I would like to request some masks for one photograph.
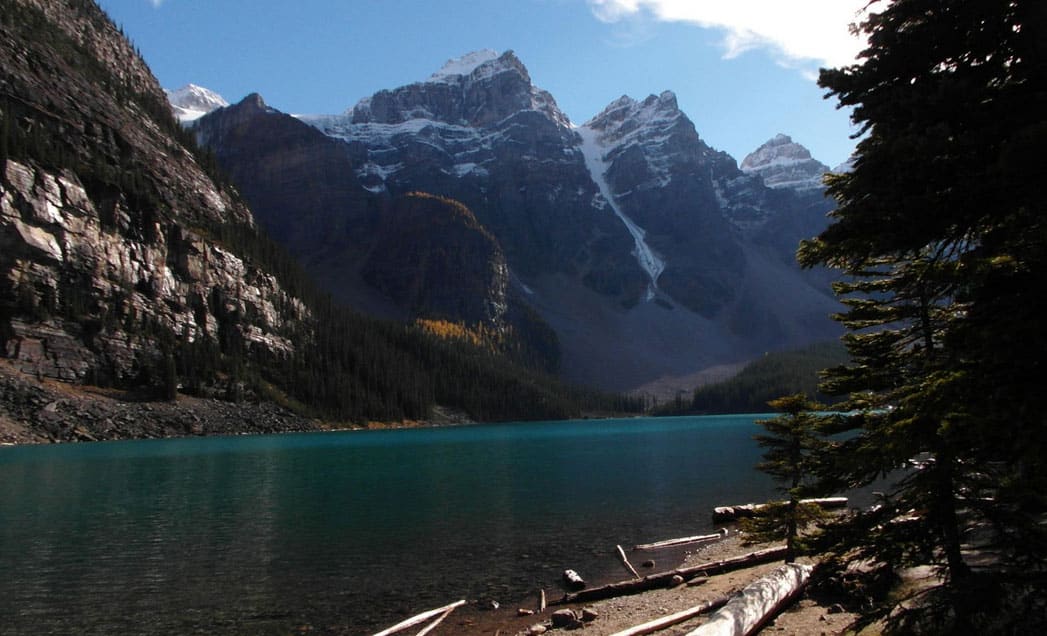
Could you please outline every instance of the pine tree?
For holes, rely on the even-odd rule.
[[[823,517],[821,508],[814,504],[805,504],[800,500],[820,494],[813,481],[815,464],[825,444],[819,432],[819,426],[825,417],[818,415],[824,406],[810,400],[805,394],[797,394],[772,400],[769,404],[773,409],[782,413],[777,418],[757,421],[768,433],[754,436],[759,445],[766,450],[757,468],[771,476],[782,485],[779,490],[787,495],[787,501],[773,503],[756,517],[742,521],[742,528],[753,541],[785,540],[787,548],[785,563],[792,563],[803,547],[799,535],[809,524]]]
[[[1034,567],[1017,575],[1024,580],[1043,580],[1043,514],[1047,507],[1039,494],[1047,484],[1044,392],[1035,386],[1047,354],[1038,307],[1047,286],[1047,233],[1042,186],[1047,180],[1042,150],[1047,144],[1046,4],[1038,0],[985,0],[973,3],[939,0],[873,0],[860,31],[870,37],[860,64],[821,72],[820,84],[852,111],[862,135],[852,173],[830,177],[828,191],[838,202],[833,224],[817,238],[803,243],[798,257],[804,266],[829,265],[844,274],[835,288],[847,308],[838,318],[851,332],[844,338],[854,362],[828,371],[824,389],[850,398],[843,407],[857,414],[838,421],[853,434],[827,454],[826,482],[857,487],[893,472],[898,481],[879,509],[856,519],[846,545],[887,564],[941,563],[947,604],[926,604],[943,630],[971,629],[977,620],[964,593],[979,587],[964,557],[963,532],[988,519],[1004,537],[1021,536],[1032,549],[1022,550],[1009,539],[999,568],[1020,558]],[[1043,609],[1037,613],[1011,612],[1020,625],[1043,625]],[[1002,629],[999,614],[978,629]]]

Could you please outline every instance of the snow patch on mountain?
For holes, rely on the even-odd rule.
[[[606,179],[607,165],[604,145],[601,141],[600,132],[587,126],[582,126],[575,129],[581,138],[580,148],[587,168],[603,199],[612,209],[626,227],[635,242],[635,248],[633,252],[640,266],[647,274],[651,281],[647,294],[647,300],[653,300],[657,288],[657,281],[665,267],[665,262],[647,244],[645,238],[646,232],[629,218],[621,209],[616,200],[611,188]]]
[[[449,60],[437,71],[431,75],[428,81],[436,82],[457,81],[453,78],[473,73],[477,68],[485,63],[498,59],[500,54],[490,48],[468,53],[460,57]]]
[[[214,110],[229,106],[229,102],[220,95],[208,89],[192,84],[188,84],[177,90],[164,90],[175,117],[182,123],[190,123]]]
[[[808,149],[792,140],[789,136],[780,133],[745,157],[740,166],[744,172],[761,176],[768,187],[778,189],[809,190],[823,188],[822,176],[829,171],[829,167],[812,158]]]

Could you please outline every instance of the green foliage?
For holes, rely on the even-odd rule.
[[[870,39],[861,64],[823,71],[820,81],[844,106],[854,106],[853,118],[866,135],[859,144],[853,172],[830,178],[829,192],[838,202],[832,226],[800,247],[801,264],[834,266],[845,276],[835,287],[847,308],[837,319],[851,331],[844,339],[853,361],[827,370],[824,391],[849,397],[841,408],[855,410],[856,416],[838,420],[852,434],[835,444],[821,471],[827,485],[861,486],[920,457],[918,466],[904,471],[879,508],[856,518],[840,536],[839,550],[892,565],[939,563],[945,582],[942,593],[916,606],[930,622],[923,629],[962,633],[1011,632],[1005,617],[1022,614],[989,602],[976,607],[964,599],[1003,569],[1019,565],[1033,575],[1015,588],[997,577],[995,599],[1025,599],[1020,586],[1045,578],[1043,518],[1047,505],[1041,494],[1047,482],[1044,391],[1034,386],[1047,352],[1039,308],[1047,277],[1047,231],[1042,184],[1047,182],[1047,165],[1039,157],[1047,143],[1043,114],[1047,101],[1047,4],[1034,0],[995,0],[961,3],[930,0],[873,1],[861,29]],[[960,539],[965,530],[979,524],[995,529],[1001,550],[998,564],[973,576]],[[1041,608],[1038,625],[1047,624]]]
[[[656,412],[661,415],[678,414],[748,413],[761,413],[767,411],[768,402],[779,396],[800,393],[814,396],[818,401],[831,401],[830,397],[818,392],[819,374],[825,368],[841,364],[848,360],[847,351],[838,341],[817,343],[795,351],[769,353],[747,365],[735,376],[725,381],[697,388],[690,403],[666,404]]]
[[[829,417],[817,414],[826,407],[811,400],[803,393],[771,400],[770,406],[782,414],[775,418],[757,421],[767,432],[753,437],[764,450],[763,461],[756,466],[780,484],[779,490],[787,495],[787,501],[773,504],[758,515],[742,524],[743,530],[755,541],[785,540],[787,547],[786,562],[793,562],[803,546],[799,534],[811,523],[823,517],[823,512],[818,505],[800,503],[802,499],[824,494],[814,480],[818,463],[827,444],[819,432],[823,422]]]

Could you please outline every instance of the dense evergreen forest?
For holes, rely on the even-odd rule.
[[[723,413],[762,413],[771,410],[767,403],[781,396],[799,393],[815,396],[822,401],[833,401],[830,397],[819,393],[820,372],[824,369],[843,364],[849,359],[845,347],[837,341],[814,344],[799,350],[769,353],[745,366],[737,375],[724,381],[699,387],[695,390],[690,402],[682,399],[661,406],[654,414],[661,415],[710,414]]]

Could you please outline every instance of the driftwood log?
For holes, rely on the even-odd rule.
[[[704,624],[687,634],[687,636],[750,636],[757,632],[799,596],[807,582],[813,568],[809,565],[790,563],[782,566],[770,574],[748,585],[708,619]]]
[[[464,599],[439,608],[424,612],[400,622],[391,627],[376,633],[374,636],[388,636],[424,622],[439,615],[443,615],[437,621],[441,621],[456,608],[467,603]],[[421,633],[426,633],[430,630],[426,629]]]
[[[635,569],[630,562],[621,545],[620,544],[615,546],[619,556],[622,561],[624,566],[632,573],[635,578],[640,578],[639,574]]]
[[[691,619],[697,616],[717,610],[729,602],[730,596],[723,596],[714,600],[630,628],[617,632],[611,636],[644,636]]]
[[[758,504],[750,503],[741,505],[716,507],[713,511],[713,521],[719,523],[732,521],[746,517],[753,517],[772,504]],[[803,504],[814,504],[826,509],[843,508],[849,503],[847,497],[830,497],[826,498],[804,499],[799,502]]]
[[[436,618],[428,625],[418,632],[415,636],[425,636],[435,629],[437,626],[453,612],[456,606],[451,606]]]
[[[690,544],[692,543],[714,541],[724,538],[726,534],[722,532],[714,534],[692,536],[666,540],[645,544],[638,544],[634,546],[633,550],[651,550]]]
[[[649,575],[640,579],[627,580],[565,594],[561,599],[552,601],[551,606],[577,602],[587,602],[637,593],[652,589],[667,587],[672,585],[673,576],[679,576],[686,582],[698,576],[709,576],[770,562],[784,558],[786,551],[785,545],[756,551],[732,558]]]

